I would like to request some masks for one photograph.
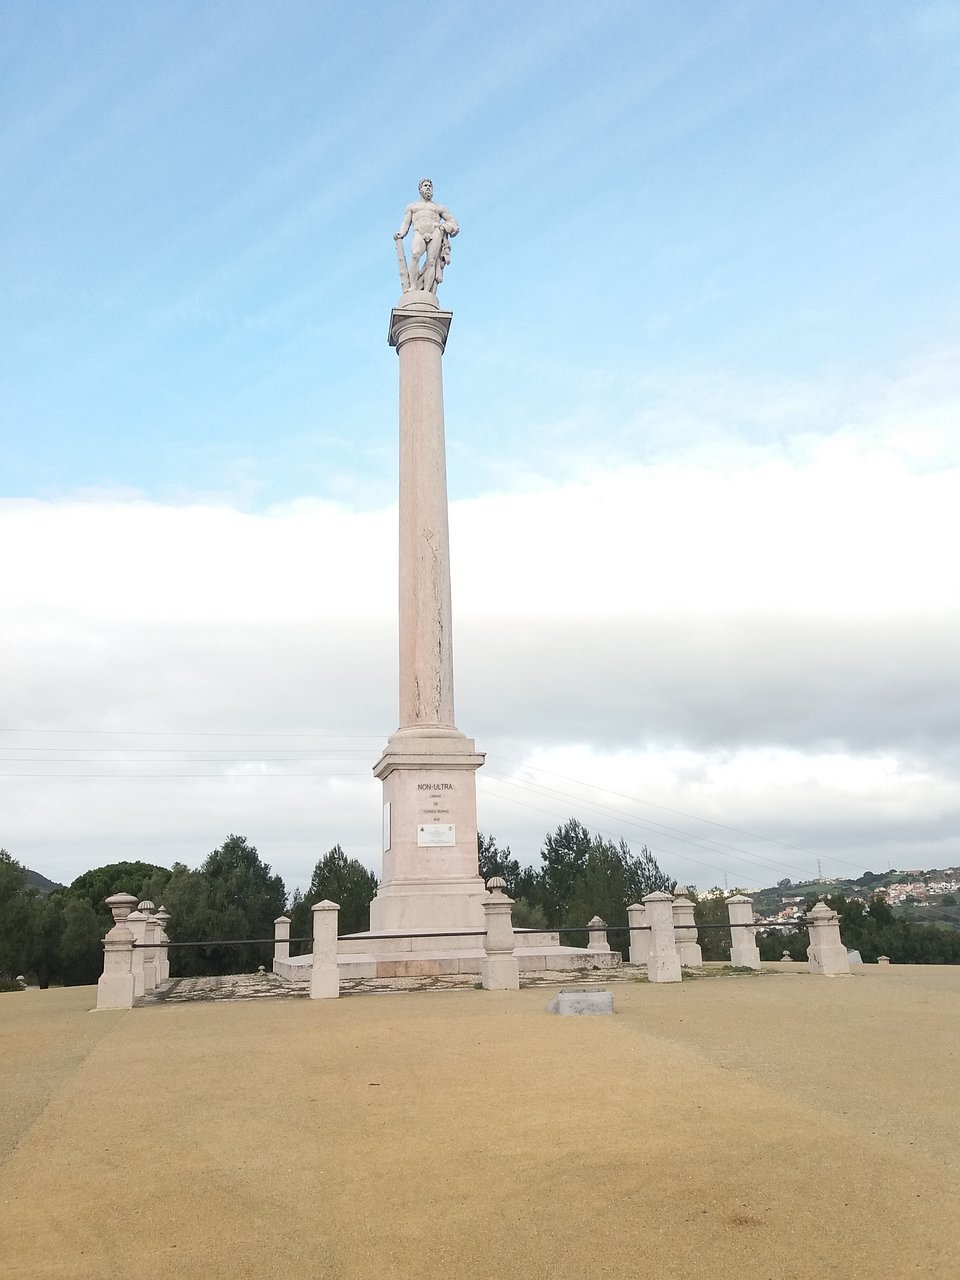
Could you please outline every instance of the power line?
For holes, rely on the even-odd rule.
[[[328,778],[368,777],[368,770],[348,772],[286,773],[188,773],[182,774],[160,773],[52,773],[0,772],[0,778],[40,778],[48,780],[71,779],[108,779],[123,780],[160,779],[199,779],[212,778],[233,781],[241,781],[294,778]]]
[[[242,731],[194,731],[188,730],[174,731],[108,729],[44,729],[12,728],[0,726],[0,733],[37,734],[148,736],[179,737],[230,737],[253,738],[298,738],[332,740],[345,739],[362,739],[376,741],[383,741],[387,734],[324,734],[308,732],[267,733]]]
[[[507,802],[553,817],[557,817],[559,811],[555,809],[546,809],[511,796],[499,795],[498,798]],[[671,851],[669,856],[693,865],[703,867],[713,873],[718,873],[721,869],[712,864],[708,864],[689,855]],[[599,833],[615,839],[620,833],[598,828]]]
[[[720,851],[731,853],[740,861],[766,867],[775,871],[792,870],[800,874],[802,869],[755,855],[728,845],[723,845],[718,842],[702,840],[661,824],[649,821],[645,823],[629,817],[619,811],[590,800],[577,797],[532,783],[522,783],[501,775],[501,780],[510,785],[519,786],[546,795],[553,795],[584,808],[599,813],[607,819],[614,817],[617,821],[642,830],[656,829],[669,838],[709,849],[711,845]]]
[[[798,852],[812,858],[816,856],[811,851],[760,833],[736,827],[634,796],[624,794],[591,782],[570,778],[564,775],[503,757],[492,757],[488,755],[488,759],[494,758],[515,766],[605,793],[630,802],[656,808],[695,821],[714,826]],[[856,865],[834,856],[831,860],[855,869]]]

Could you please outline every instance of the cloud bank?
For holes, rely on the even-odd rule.
[[[757,884],[815,867],[852,874],[887,861],[904,867],[956,861],[960,792],[960,594],[954,560],[960,469],[928,453],[920,459],[884,428],[884,436],[809,439],[802,450],[700,448],[680,459],[593,470],[575,480],[454,502],[451,508],[458,722],[490,755],[481,775],[481,826],[532,859],[545,831],[575,812],[591,825],[651,846],[684,882]],[[337,840],[376,868],[380,808],[370,768],[396,720],[396,513],[307,500],[257,513],[206,503],[169,506],[132,496],[95,494],[64,502],[13,501],[0,504],[3,564],[1,842],[21,859],[62,880],[116,856],[195,862],[232,830],[243,830],[290,883],[307,878],[315,858]]]

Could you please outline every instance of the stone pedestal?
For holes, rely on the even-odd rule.
[[[593,952],[609,952],[611,948],[608,939],[606,922],[598,916],[594,916],[587,924],[588,934],[588,951]]]
[[[128,914],[125,922],[132,935],[135,944],[132,959],[132,970],[135,987],[135,996],[140,999],[145,993],[145,967],[144,963],[146,952],[144,945],[146,933],[147,916],[138,908]]]
[[[383,784],[383,876],[370,910],[370,932],[435,931],[484,928],[484,884],[478,873],[476,794],[475,773],[484,760],[471,741],[455,730],[407,729],[393,734],[374,771]]]
[[[647,964],[647,975],[650,982],[676,982],[682,979],[680,960],[676,945],[672,896],[664,892],[656,892],[643,898],[646,920],[650,927],[650,949]]]
[[[170,914],[162,904],[154,916],[157,923],[157,944],[158,942],[156,975],[158,986],[169,980],[170,972],[168,944],[170,940],[167,931],[167,925],[170,919]]]
[[[673,899],[673,911],[676,945],[681,967],[702,967],[702,951],[698,941],[698,931],[695,921],[695,904],[688,898],[680,894]]]
[[[275,919],[274,923],[275,929],[275,934],[273,964],[273,971],[277,972],[277,962],[285,963],[289,961],[290,955],[290,938],[291,920],[284,915]]]
[[[98,982],[96,1010],[132,1008],[135,997],[135,981],[132,967],[134,954],[134,934],[126,923],[137,901],[132,895],[118,892],[105,900],[113,915],[114,925],[104,937],[104,970]]]
[[[645,910],[642,904],[635,903],[628,906],[627,910],[629,930],[629,963],[637,965],[644,965],[648,962],[650,950],[650,932],[645,919]]]
[[[847,950],[841,940],[838,914],[821,901],[806,916],[810,942],[807,952],[810,972],[825,976],[850,976],[850,965]]]
[[[728,899],[728,915],[731,927],[731,964],[737,967],[744,967],[759,970],[761,966],[759,951],[756,944],[756,930],[752,926],[754,922],[754,914],[752,900],[745,895],[735,895]]]
[[[141,939],[144,944],[142,966],[144,993],[155,990],[157,983],[157,959],[156,944],[159,927],[154,915],[156,909],[154,904],[149,901],[143,901],[138,904],[137,911],[142,914],[144,918],[141,933]]]
[[[339,904],[325,900],[312,905],[312,918],[313,950],[310,983],[310,999],[339,998],[339,973],[337,961],[337,941]]]
[[[519,967],[515,952],[515,937],[512,925],[512,900],[504,894],[505,882],[499,877],[492,877],[488,884],[489,893],[485,896],[482,906],[486,920],[486,931],[484,939],[484,957],[481,969],[482,988],[486,990],[519,990]]]

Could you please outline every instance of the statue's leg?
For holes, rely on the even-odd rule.
[[[438,258],[443,241],[443,236],[438,232],[426,243],[426,260],[423,270],[423,288],[428,291],[433,291],[436,282]]]
[[[412,289],[422,288],[422,277],[424,269],[421,265],[420,261],[428,247],[421,234],[415,230],[411,243],[410,276]]]

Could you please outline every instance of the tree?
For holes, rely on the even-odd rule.
[[[531,867],[522,867],[518,860],[513,857],[509,846],[501,849],[497,844],[494,836],[478,832],[478,868],[480,877],[486,882],[494,876],[500,876],[506,883],[505,893],[516,901],[520,899],[529,899],[535,887],[536,874]]]
[[[694,920],[700,930],[698,940],[701,947],[702,956],[705,961],[729,961],[731,954],[731,932],[729,928],[729,914],[726,898],[717,886],[711,893],[703,897],[688,892],[687,896],[692,897],[695,904]],[[707,928],[703,926],[728,926]]]
[[[112,919],[109,910],[103,905],[107,897],[119,892],[131,893],[138,901],[150,899],[159,907],[162,890],[171,874],[168,869],[141,861],[122,861],[91,869],[75,879],[65,892],[72,898],[87,901],[96,913],[106,921]]]
[[[111,912],[104,903],[107,897],[119,892],[131,893],[138,901],[151,900],[158,906],[162,903],[162,894],[171,874],[168,869],[140,861],[122,861],[87,870],[68,886],[49,895],[60,910],[57,919],[61,932],[54,944],[49,935],[54,923],[50,913],[38,913],[37,960],[48,980],[55,974],[64,985],[88,984],[96,981],[102,971],[102,939],[113,923]]]
[[[168,932],[172,941],[202,942],[209,945],[171,949],[171,968],[179,976],[247,971],[272,960],[272,948],[268,942],[260,945],[216,946],[218,940],[273,939],[274,921],[284,910],[287,895],[282,881],[259,857],[256,848],[243,837],[232,834],[221,846],[210,853],[196,872],[176,863],[164,888],[164,903],[171,915]]]
[[[564,924],[568,927],[587,924],[592,917],[598,916],[609,925],[622,925],[626,920],[626,907],[628,903],[628,888],[627,861],[630,852],[622,843],[618,846],[597,836],[593,840],[588,851],[583,872],[574,884],[564,915]],[[630,943],[626,931],[620,929],[609,933],[608,939],[612,948],[621,950]],[[587,937],[583,935],[570,937],[566,940],[576,945],[586,945]]]
[[[74,898],[68,895],[55,895],[62,900],[55,905],[62,906],[62,914],[59,921],[60,931],[57,948],[59,973],[65,985],[84,985],[96,983],[103,970],[103,949],[102,940],[105,930],[101,919],[87,900],[81,897]]]
[[[28,948],[28,956],[24,973],[35,977],[41,989],[46,989],[55,980],[71,985],[69,974],[65,975],[62,968],[63,958],[61,943],[64,925],[64,907],[65,899],[63,893],[53,893],[39,897],[34,904],[33,925]]]
[[[312,905],[323,900],[336,901],[340,907],[338,926],[340,935],[364,931],[369,928],[369,908],[378,886],[377,878],[356,859],[349,859],[338,843],[317,862],[306,895],[291,905],[290,916],[292,923],[291,936],[310,937],[312,929]]]
[[[27,887],[25,871],[21,864],[4,849],[0,849],[0,978],[12,979],[28,971],[28,962],[34,919],[35,894]]]
[[[644,896],[656,892],[674,893],[676,888],[676,880],[662,871],[654,855],[646,845],[642,846],[639,856],[632,857],[626,844],[622,839],[619,847],[624,858],[627,874],[627,893],[629,903],[640,902]]]
[[[554,927],[563,925],[576,882],[585,874],[588,855],[593,842],[587,829],[576,818],[558,826],[554,834],[546,837],[541,853],[542,865],[539,884],[541,904],[549,924]]]
[[[598,834],[594,836],[574,818],[546,837],[541,855],[544,865],[535,886],[550,927],[583,927],[597,914],[610,926],[625,925],[628,906],[652,892],[671,891],[676,883],[661,870],[654,855],[645,845],[635,857],[625,840],[614,843]],[[610,946],[626,953],[629,943],[627,929],[613,929],[609,936]],[[567,937],[569,943],[582,946],[586,941],[586,933]]]

